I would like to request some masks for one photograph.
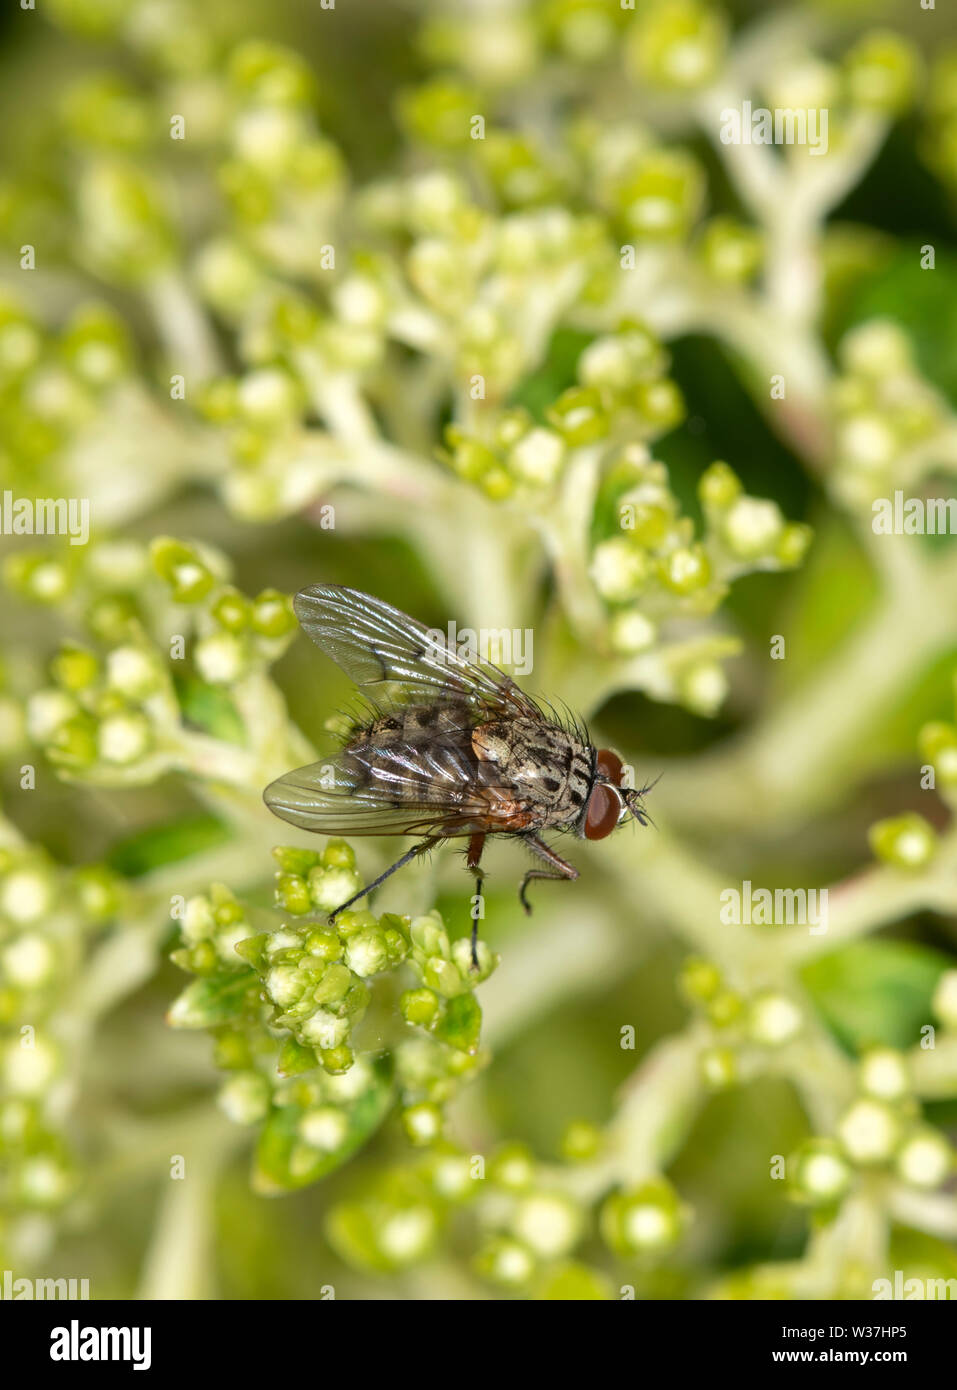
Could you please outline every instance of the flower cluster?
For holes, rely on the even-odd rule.
[[[478,945],[479,968],[473,970],[468,939],[451,943],[438,913],[417,918],[350,910],[329,921],[330,912],[360,887],[353,852],[345,841],[332,840],[321,853],[285,847],[276,849],[276,903],[285,920],[256,926],[235,896],[222,884],[181,904],[180,944],[173,952],[174,963],[197,977],[177,998],[167,1016],[172,1027],[210,1029],[216,1041],[215,1062],[230,1073],[220,1092],[220,1106],[238,1123],[264,1125],[257,1148],[256,1181],[265,1191],[309,1184],[347,1158],[397,1104],[407,1139],[415,1145],[433,1145],[442,1133],[442,1107],[485,1060],[479,1049],[481,1013],[474,991],[496,964],[484,942]],[[394,979],[410,973],[419,983],[399,994],[397,1015],[389,1022],[387,1005],[395,1003]]]

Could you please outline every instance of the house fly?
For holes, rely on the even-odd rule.
[[[570,832],[580,839],[601,840],[629,817],[647,825],[642,798],[649,789],[623,786],[623,762],[612,750],[595,748],[581,722],[531,698],[507,675],[485,659],[467,659],[453,643],[376,597],[340,585],[320,584],[303,589],[293,603],[303,631],[364,691],[368,703],[334,757],[285,774],[266,788],[263,800],[277,816],[303,829],[325,834],[415,836],[419,841],[330,915],[330,922],[405,865],[448,838],[467,838],[466,864],[480,886],[485,873],[479,865],[487,837],[500,834],[520,838],[541,863],[525,872],[518,894],[525,912],[532,912],[526,890],[533,879],[578,879],[578,871],[541,838],[546,832]],[[472,963],[476,966],[477,920],[472,923]]]

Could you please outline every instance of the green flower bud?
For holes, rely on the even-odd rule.
[[[922,757],[934,766],[935,778],[946,788],[957,784],[957,728],[953,725],[940,722],[934,722],[922,727],[919,737],[919,746]]]
[[[169,200],[161,184],[143,168],[130,162],[104,159],[91,165],[83,172],[79,186],[80,230],[86,253],[108,276],[124,280],[136,281],[152,277],[170,263],[175,251],[175,236],[168,216]]]
[[[354,1054],[348,1046],[342,1044],[336,1047],[323,1049],[320,1053],[321,1064],[325,1071],[331,1075],[340,1075],[350,1071],[355,1061]]]
[[[206,596],[213,587],[214,578],[209,569],[193,549],[169,537],[161,537],[153,541],[150,548],[151,563],[159,577],[169,584],[175,601],[181,603],[196,603]]]
[[[105,922],[115,915],[121,905],[123,893],[121,879],[104,865],[93,864],[77,869],[71,877],[72,890],[79,907],[85,918],[92,922]]]
[[[109,653],[107,660],[107,685],[128,699],[138,701],[146,699],[162,686],[163,675],[156,653],[134,645],[125,645],[116,648]]]
[[[631,540],[625,537],[613,537],[599,543],[593,552],[590,573],[596,588],[603,598],[612,603],[626,603],[638,597],[647,585],[652,569],[647,553]]]
[[[502,1146],[492,1155],[487,1168],[489,1181],[510,1191],[519,1192],[526,1190],[531,1184],[534,1178],[535,1170],[534,1160],[527,1146],[518,1142],[511,1142]]]
[[[99,663],[94,653],[78,646],[64,645],[51,664],[51,675],[65,690],[76,692],[94,684],[99,674]]]
[[[684,417],[685,409],[683,397],[676,383],[665,377],[658,380],[638,383],[632,394],[633,404],[643,421],[657,432],[666,432],[679,424]]]
[[[606,437],[609,430],[609,421],[602,404],[600,393],[595,388],[570,388],[562,394],[546,413],[549,422],[563,438],[569,447],[575,448],[594,443]]]
[[[254,631],[267,638],[278,639],[288,635],[296,630],[296,620],[290,597],[274,589],[268,589],[261,592],[254,601],[252,612],[252,626]]]
[[[0,1078],[9,1096],[30,1098],[43,1096],[59,1075],[61,1068],[60,1053],[53,1043],[43,1038],[36,1039],[32,1048],[21,1047],[18,1037],[6,1044],[0,1054]]]
[[[720,461],[712,463],[705,471],[698,483],[698,494],[703,507],[725,510],[738,500],[742,491],[741,482],[727,463]]]
[[[701,257],[709,274],[722,283],[731,285],[747,283],[760,268],[763,251],[761,236],[757,231],[729,217],[715,217],[708,222],[703,230],[699,246]]]
[[[471,141],[471,117],[484,113],[481,98],[472,90],[452,80],[438,78],[403,93],[399,102],[399,114],[402,123],[411,135],[424,143],[442,149],[453,150],[467,148]]]
[[[344,946],[334,928],[318,928],[311,931],[304,942],[304,948],[307,953],[319,960],[330,962],[340,960],[344,952]]]
[[[560,1150],[563,1158],[570,1163],[586,1162],[594,1158],[601,1150],[604,1142],[601,1130],[595,1124],[582,1120],[572,1120],[564,1129],[560,1144]]]
[[[142,759],[152,746],[152,731],[147,719],[135,711],[128,711],[105,718],[100,724],[97,737],[98,755],[104,762],[124,766],[132,765]]]
[[[641,10],[636,22],[630,30],[626,46],[626,64],[633,75],[643,83],[685,91],[698,89],[713,79],[722,60],[726,38],[726,24],[720,12],[694,0],[661,0],[654,6]]]
[[[399,1005],[403,1018],[410,1024],[431,1029],[440,1017],[442,1005],[439,997],[432,989],[420,988],[404,992],[400,998]]]
[[[304,1142],[311,1147],[324,1152],[333,1152],[341,1147],[347,1138],[349,1130],[348,1117],[344,1111],[332,1106],[321,1106],[308,1111],[303,1116],[299,1124],[299,1133]]]
[[[274,43],[258,39],[244,42],[237,46],[229,58],[228,79],[235,90],[244,100],[273,105],[299,105],[307,103],[313,98],[315,85],[311,70],[298,53]]]
[[[849,96],[853,103],[866,109],[897,116],[912,103],[919,71],[919,59],[915,48],[898,34],[891,31],[875,31],[862,37],[846,55],[844,65]]]
[[[954,1153],[945,1137],[933,1128],[925,1125],[909,1136],[898,1152],[896,1159],[896,1170],[901,1179],[911,1186],[923,1189],[934,1189],[939,1187],[950,1177],[954,1167]]]
[[[710,717],[717,713],[726,698],[729,687],[727,677],[722,667],[716,662],[705,662],[694,663],[682,673],[679,682],[679,694],[683,704],[691,711],[703,717]]]
[[[115,74],[98,74],[75,81],[67,90],[60,103],[70,136],[91,146],[136,151],[146,147],[150,135],[151,115],[146,103],[133,86]]]
[[[710,564],[702,546],[698,544],[676,548],[663,557],[659,565],[659,573],[662,583],[673,593],[680,596],[686,596],[706,587],[711,579],[711,569]]]
[[[655,624],[637,609],[622,609],[613,614],[609,627],[609,639],[614,651],[627,656],[636,655],[651,649],[657,643],[658,633]]]
[[[810,546],[813,536],[812,527],[799,523],[786,523],[782,528],[775,551],[776,558],[784,568],[796,568],[803,560]]]
[[[570,1251],[580,1238],[583,1225],[582,1213],[578,1205],[563,1193],[541,1190],[522,1196],[515,1206],[511,1222],[513,1234],[538,1257],[545,1259],[555,1258]]]
[[[47,756],[57,765],[72,770],[78,770],[91,766],[101,754],[96,721],[85,715],[79,715],[58,726],[51,734],[46,749]]]
[[[871,827],[868,836],[871,849],[875,856],[891,866],[908,870],[918,870],[924,868],[934,856],[936,849],[936,835],[932,826],[922,817],[915,813],[908,813],[899,817],[889,818],[876,823]]]
[[[707,1002],[715,998],[722,984],[722,974],[716,965],[704,959],[693,957],[683,963],[678,979],[679,990],[689,1002],[695,1005]]]
[[[892,1102],[901,1100],[909,1093],[911,1086],[905,1059],[901,1053],[892,1048],[873,1048],[862,1058],[859,1070],[861,1089],[872,1098]]]
[[[294,847],[281,846],[273,848],[272,852],[281,872],[305,877],[310,869],[318,863],[320,856],[318,852]]]
[[[563,440],[558,434],[543,428],[535,428],[528,431],[511,449],[508,458],[508,466],[522,481],[534,486],[547,486],[554,482],[560,471],[564,459],[565,447]]]
[[[636,1187],[613,1193],[602,1206],[599,1221],[602,1236],[609,1248],[621,1256],[667,1251],[677,1243],[687,1221],[687,1212],[672,1186],[665,1179],[654,1179]]]
[[[311,870],[308,877],[308,890],[311,904],[323,911],[332,912],[353,896],[362,886],[360,877],[356,871],[351,869],[318,867]]]
[[[43,554],[20,553],[9,557],[4,563],[3,572],[4,582],[10,587],[32,601],[53,605],[57,604],[69,593],[70,579],[68,568],[63,564]]]
[[[382,932],[375,928],[369,928],[350,938],[346,944],[346,961],[350,969],[361,978],[371,976],[389,967],[389,954]]]
[[[50,941],[36,932],[26,932],[17,936],[0,950],[0,967],[4,976],[14,988],[28,991],[40,989],[52,979],[56,970],[56,954]]]
[[[779,542],[784,523],[780,508],[772,501],[742,496],[731,504],[723,520],[722,531],[726,544],[735,555],[743,559],[755,559],[773,552]]]
[[[193,650],[195,663],[202,679],[212,685],[230,685],[242,677],[247,667],[247,650],[243,641],[232,632],[220,631],[198,641]]]
[[[248,626],[251,614],[251,606],[248,599],[234,588],[228,588],[219,596],[211,607],[211,614],[218,623],[229,632],[238,633]]]
[[[403,1109],[400,1116],[404,1130],[410,1142],[417,1146],[426,1146],[432,1144],[442,1135],[443,1116],[439,1106],[429,1102],[422,1102]]]
[[[291,422],[299,415],[301,408],[301,399],[298,385],[289,373],[278,367],[264,367],[249,373],[239,380],[237,398],[240,411],[252,424],[271,428]]]
[[[748,1032],[753,1041],[763,1046],[772,1047],[782,1046],[793,1039],[800,1031],[803,1025],[803,1016],[798,1006],[784,995],[769,991],[753,998],[749,1006]]]
[[[730,1027],[740,1021],[744,1012],[744,1001],[740,995],[730,989],[723,989],[711,997],[707,1004],[707,1016],[714,1026],[719,1028]]]
[[[276,877],[276,885],[275,892],[277,905],[287,912],[297,915],[302,915],[311,911],[312,899],[307,882],[297,875],[279,873]]]
[[[838,1145],[832,1141],[824,1139],[812,1139],[802,1145],[791,1162],[791,1185],[796,1197],[811,1204],[830,1204],[841,1199],[849,1189],[852,1179],[852,1171]]]
[[[616,199],[624,229],[636,237],[656,240],[675,239],[685,235],[697,215],[704,194],[704,176],[699,164],[689,155],[679,150],[654,150],[641,157],[634,172],[624,179],[616,190]]]
[[[268,1112],[271,1097],[268,1083],[265,1077],[254,1071],[244,1071],[231,1077],[221,1086],[217,1099],[219,1107],[233,1123],[249,1125],[261,1122]]]
[[[935,988],[931,1006],[934,1014],[946,1028],[957,1032],[957,969],[951,969],[943,972]]]
[[[734,1085],[738,1078],[738,1056],[732,1049],[725,1047],[712,1047],[703,1051],[699,1059],[699,1065],[703,1081],[711,1090],[720,1091]]]
[[[475,1268],[480,1276],[496,1284],[509,1288],[520,1288],[529,1282],[535,1271],[535,1260],[530,1251],[518,1241],[499,1236],[487,1241],[480,1249],[475,1259]]]
[[[892,1157],[899,1143],[900,1135],[898,1118],[888,1105],[868,1098],[856,1101],[843,1115],[838,1126],[838,1136],[845,1151],[853,1162],[864,1165],[885,1162]]]

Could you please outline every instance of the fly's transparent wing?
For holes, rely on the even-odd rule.
[[[513,791],[478,782],[464,742],[426,740],[383,747],[371,742],[345,747],[335,757],[285,774],[267,787],[263,799],[277,816],[306,830],[327,834],[370,835],[435,833],[452,837],[495,828],[508,806],[515,807]]]
[[[307,635],[361,687],[392,684],[421,699],[450,698],[467,701],[474,709],[507,711],[540,719],[539,709],[504,672],[486,661],[470,661],[449,645],[443,633],[433,631],[381,600],[351,588],[335,585],[315,585],[301,591],[294,600],[295,613]]]

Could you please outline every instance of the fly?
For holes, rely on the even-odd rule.
[[[264,801],[277,816],[301,828],[323,834],[416,836],[419,842],[329,916],[330,922],[409,862],[449,838],[467,838],[466,864],[480,887],[484,874],[480,862],[487,837],[494,835],[518,836],[542,863],[526,872],[518,893],[526,914],[532,911],[527,892],[531,880],[578,879],[578,871],[543,840],[543,832],[568,832],[591,841],[603,839],[630,815],[644,826],[648,820],[641,799],[650,788],[623,787],[623,762],[612,750],[594,748],[583,725],[531,699],[510,677],[485,660],[470,661],[439,635],[380,599],[343,586],[319,584],[302,590],[293,602],[302,629],[370,698],[367,716],[354,723],[336,757],[282,775],[265,789]],[[472,964],[477,967],[477,921],[472,921]]]

